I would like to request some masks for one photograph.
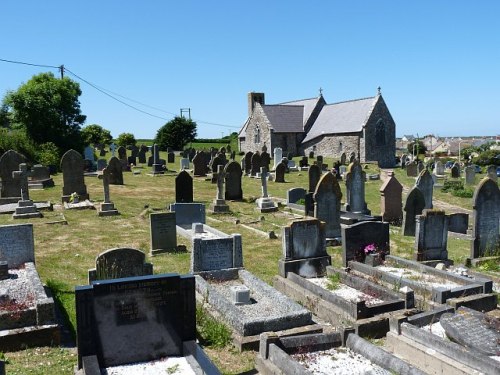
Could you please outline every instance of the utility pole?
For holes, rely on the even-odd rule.
[[[65,78],[64,77],[64,65],[62,65],[59,67],[61,79]]]
[[[188,113],[189,118],[191,121],[191,112],[190,108],[181,108],[180,111],[180,116],[183,117],[184,117],[183,113]]]

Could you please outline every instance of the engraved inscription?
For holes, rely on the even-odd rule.
[[[216,239],[206,240],[202,241],[202,270],[216,270],[228,268],[233,268],[233,238],[220,238]]]

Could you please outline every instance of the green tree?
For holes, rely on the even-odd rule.
[[[12,125],[20,125],[25,129],[27,134],[35,143],[40,144],[48,142],[54,143],[62,152],[72,148],[79,151],[83,151],[83,143],[80,131],[81,125],[85,122],[86,116],[81,114],[79,99],[81,92],[79,84],[67,77],[60,79],[55,78],[51,72],[34,75],[28,82],[23,84],[15,91],[8,92],[3,102],[8,108]]]
[[[176,117],[168,122],[157,131],[155,142],[159,146],[160,150],[166,150],[168,146],[176,150],[182,150],[187,143],[194,141],[197,134],[197,124],[190,119],[187,119],[183,117]]]
[[[92,124],[84,127],[81,132],[83,140],[86,145],[95,144],[104,144],[106,145],[111,143],[112,137],[110,131],[105,129],[97,124]]]
[[[427,149],[423,142],[421,140],[417,140],[408,144],[407,148],[409,154],[413,154],[415,151],[415,155],[425,154],[427,151]],[[412,146],[416,145],[415,148]]]
[[[131,133],[122,133],[118,136],[116,144],[117,143],[120,146],[127,147],[125,146],[131,145],[135,145],[137,141],[136,142],[135,136]]]

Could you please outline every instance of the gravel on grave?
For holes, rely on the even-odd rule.
[[[0,294],[7,294],[9,298],[9,301],[15,301],[15,303],[23,307],[23,309],[28,308],[34,308],[36,305],[35,295],[31,289],[31,284],[27,277],[27,272],[23,267],[18,269],[9,269],[9,278],[4,280],[0,280]]]
[[[239,279],[234,279],[221,282],[210,282],[210,286],[213,288],[225,298],[230,301],[232,301],[230,286],[245,285],[250,288],[250,297],[253,301],[249,304],[235,305],[234,306],[245,319],[253,319],[259,317],[264,317],[268,318],[281,317],[285,313],[289,313],[288,307],[275,303],[277,302],[260,293],[258,289],[254,289],[244,283]]]
[[[161,375],[169,374],[176,375],[195,375],[194,371],[188,362],[185,357],[169,357],[157,361],[137,363],[119,366],[110,367],[104,370],[103,375],[141,375],[145,374],[152,375],[156,374]]]
[[[333,348],[328,350],[313,352],[292,354],[291,357],[298,362],[314,375],[330,374],[341,375],[363,375],[367,374],[380,375],[390,375],[390,372],[375,364],[361,355],[347,348]]]
[[[351,287],[344,284],[339,284],[337,288],[333,290],[329,290],[327,287],[329,282],[327,278],[323,277],[324,278],[311,278],[307,280],[319,286],[335,295],[336,295],[351,302],[356,302],[365,301],[367,307],[369,306],[384,302],[384,301],[373,296],[364,293],[356,289]]]
[[[411,279],[417,282],[424,283],[432,287],[443,287],[451,289],[463,286],[457,283],[436,277],[436,276],[424,273],[407,268],[392,267],[386,266],[377,266],[376,268],[381,271],[393,274],[393,275],[407,279]]]

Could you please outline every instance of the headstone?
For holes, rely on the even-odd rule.
[[[225,167],[224,173],[225,175],[225,200],[243,200],[242,185],[242,169],[239,163],[234,161],[230,161]]]
[[[314,192],[319,181],[321,176],[321,170],[319,166],[315,164],[311,165],[308,171],[309,188],[308,191],[310,192]]]
[[[423,208],[429,209],[433,209],[432,197],[433,199],[433,189],[434,181],[431,175],[427,169],[424,169],[419,175],[416,181],[415,186],[422,191],[425,201],[425,207]]]
[[[467,166],[464,171],[465,173],[465,184],[468,185],[473,185],[475,182],[475,173],[476,175],[475,168],[472,166]]]
[[[356,155],[355,152],[351,152],[349,156],[349,164],[353,163],[356,159]]]
[[[103,169],[107,167],[107,161],[104,159],[98,159],[97,162],[97,169],[98,171],[102,171]]]
[[[195,155],[192,161],[193,165],[193,175],[196,176],[206,176],[207,172],[207,166],[206,159],[204,151],[200,151],[195,154]]]
[[[346,165],[346,162],[347,156],[345,152],[344,151],[341,155],[340,160],[341,165]]]
[[[405,169],[408,161],[408,156],[405,154],[404,153],[401,157],[401,168],[404,169]]]
[[[139,163],[144,164],[147,162],[146,157],[147,149],[148,151],[147,146],[143,145],[141,145],[138,154],[138,159]]]
[[[145,254],[139,250],[131,248],[112,248],[103,252],[96,257],[95,264],[95,268],[88,271],[88,280],[89,284],[97,280],[105,280],[129,277],[151,275],[153,274],[153,265],[145,262]]]
[[[473,225],[472,234],[473,240],[471,244],[471,258],[476,258],[488,256],[498,253],[498,249],[500,238],[500,191],[497,183],[486,176],[477,186],[473,198]]]
[[[180,226],[184,228],[191,228],[193,223],[205,223],[205,205],[202,203],[176,203],[170,205],[170,211],[175,212],[176,214],[176,225]]]
[[[193,203],[193,179],[187,171],[182,170],[175,179],[176,203]]]
[[[498,181],[498,177],[496,173],[497,166],[493,165],[489,165],[491,166],[488,166],[486,172],[488,177],[494,181],[496,182]]]
[[[253,153],[249,151],[245,155],[245,166],[244,171],[245,169],[245,174],[248,175],[251,173],[252,167],[252,161]]]
[[[447,260],[448,258],[447,246],[448,230],[448,218],[444,211],[424,209],[422,215],[417,215],[416,218],[415,243],[415,258],[417,261],[440,260]]]
[[[209,164],[209,166],[212,171],[212,183],[217,183],[217,176],[216,176],[218,169],[219,166],[225,166],[227,161],[222,156],[222,154],[218,154],[217,156],[213,157]]]
[[[225,199],[224,186],[225,178],[224,165],[218,165],[217,176],[217,189],[216,197],[213,203],[212,208],[212,213],[225,213],[229,212],[229,206],[226,204]]]
[[[313,195],[314,203],[314,217],[324,222],[325,222],[325,234],[326,238],[337,238],[341,236],[340,223],[340,209],[342,194],[340,187],[337,180],[331,172],[328,172],[322,176]]]
[[[261,184],[262,192],[262,196],[256,200],[257,205],[257,209],[261,212],[273,212],[278,210],[278,208],[274,201],[268,196],[267,185],[267,172],[265,168],[261,168],[260,171]]]
[[[445,171],[445,169],[443,164],[441,161],[437,161],[434,166],[434,174],[438,176],[440,176],[444,175]]]
[[[324,167],[324,159],[322,155],[318,155],[316,159],[317,159],[317,164],[320,169],[320,171],[323,171]]]
[[[356,162],[350,164],[348,168],[345,179],[346,179],[346,211],[355,213],[370,214],[365,201],[365,187],[366,175],[358,161],[354,161]]]
[[[7,261],[9,268],[18,268],[28,262],[35,262],[34,242],[33,231],[33,224],[21,224],[19,225],[0,225],[0,260]]]
[[[16,199],[17,201],[20,197],[20,193],[21,189],[20,184],[20,180],[14,180],[12,172],[18,170],[19,165],[26,162],[26,158],[22,155],[12,150],[7,150],[0,158],[0,179],[2,182],[0,192],[0,198],[4,198],[11,197]]]
[[[458,233],[466,234],[468,229],[469,214],[465,213],[453,213],[448,215],[448,231]]]
[[[403,186],[399,182],[394,175],[393,171],[390,171],[387,178],[380,189],[381,197],[381,213],[383,221],[398,225],[401,225],[403,217],[402,204],[402,194]]]
[[[109,163],[106,169],[107,169],[109,176],[109,184],[114,185],[122,185],[124,184],[123,179],[123,172],[122,165],[118,158],[116,157],[112,157],[109,161]]]
[[[261,164],[261,157],[259,153],[257,152],[253,154],[251,160],[251,176],[255,176],[260,172]]]
[[[282,259],[279,260],[279,275],[285,278],[290,271],[304,277],[320,277],[326,275],[326,267],[331,265],[331,258],[326,251],[325,230],[324,225],[319,219],[307,219],[303,220],[295,220],[289,225],[282,228]]]
[[[417,164],[413,162],[409,164],[408,164],[406,168],[407,176],[408,177],[418,177]]]
[[[280,183],[285,183],[285,175],[286,167],[284,163],[282,162],[277,165],[275,169],[275,182]]]
[[[458,163],[454,163],[451,169],[451,177],[454,178],[460,178],[460,167]]]
[[[130,147],[131,153],[131,157],[135,158],[133,159],[137,158],[139,151],[139,149],[135,144]]]
[[[175,163],[175,153],[173,152],[169,152],[167,155],[167,162],[170,163]]]
[[[99,177],[103,182],[104,198],[104,202],[100,204],[100,208],[98,212],[98,216],[110,216],[119,215],[118,209],[115,209],[114,205],[110,199],[110,191],[109,187],[110,183],[110,174],[107,168],[105,168],[102,173]]]
[[[193,273],[242,267],[243,263],[241,235],[237,234],[230,235],[232,236],[213,238],[207,238],[207,239],[195,236],[192,241],[193,247],[191,255],[191,263],[190,272]]]
[[[366,256],[366,250],[367,246],[372,245],[376,248],[376,251],[386,255],[390,253],[389,227],[389,223],[372,221],[365,221],[349,225],[342,225],[341,231],[342,235],[342,263],[344,267],[347,267],[349,261],[354,260],[362,262]]]
[[[95,149],[91,146],[89,145],[85,147],[84,152],[84,158],[93,162],[95,161],[94,150]]]
[[[347,167],[345,165],[341,165],[339,168],[339,172],[340,176],[344,177],[342,176],[346,175],[344,174],[347,173]]]
[[[137,157],[133,156],[129,156],[127,159],[127,162],[129,166],[130,166],[134,165],[133,166],[137,165]]]
[[[287,204],[297,204],[298,201],[306,199],[305,198],[306,190],[302,188],[298,187],[299,188],[292,188],[287,191]]]
[[[112,154],[112,157],[116,155],[115,154],[117,148],[116,144],[112,143],[111,143],[110,147],[109,147]]]
[[[425,168],[424,163],[422,161],[418,161],[417,166],[417,175],[421,175],[420,174]]]
[[[150,216],[151,249],[150,254],[151,256],[166,252],[177,250],[176,221],[176,212],[167,212],[165,213],[151,213]]]
[[[129,168],[127,157],[126,147],[120,146],[117,150],[118,154],[118,158],[122,165],[122,169],[123,171],[127,171]]]
[[[89,196],[84,180],[83,159],[80,153],[74,150],[69,150],[61,157],[61,168],[63,175],[63,189],[62,202],[69,202],[71,194],[75,193],[79,196],[80,200],[85,200],[89,199]]]
[[[403,236],[415,236],[416,215],[420,215],[425,207],[425,198],[421,190],[414,186],[410,191],[407,196],[405,203],[404,209],[405,213],[403,225]]]
[[[153,147],[152,166],[151,164],[152,168],[151,174],[154,175],[160,174],[164,174],[165,171],[164,166],[166,164],[162,164],[160,158],[160,152],[158,144],[154,144]],[[149,167],[149,163],[148,161],[148,165]]]
[[[266,151],[262,151],[261,156],[260,154],[261,160],[261,166],[264,167],[268,172],[270,169],[271,157],[269,153]]]
[[[150,361],[170,356],[183,356],[183,342],[196,340],[196,325],[195,280],[193,276],[180,276],[176,274],[144,276],[102,281],[88,286],[79,286],[75,287],[78,359],[78,369],[82,368],[84,357],[97,356],[101,368],[139,362]]]
[[[189,159],[190,158],[181,158],[180,161],[180,170],[182,171],[190,168]]]
[[[282,162],[283,156],[282,149],[278,147],[276,149],[275,147],[273,153],[274,159],[274,163],[273,170],[276,169],[277,165]]]
[[[309,166],[308,160],[307,156],[303,156],[299,162],[299,167],[301,168],[305,168]]]
[[[196,154],[196,150],[194,148],[190,148],[188,155],[188,157],[190,161],[191,162]]]

